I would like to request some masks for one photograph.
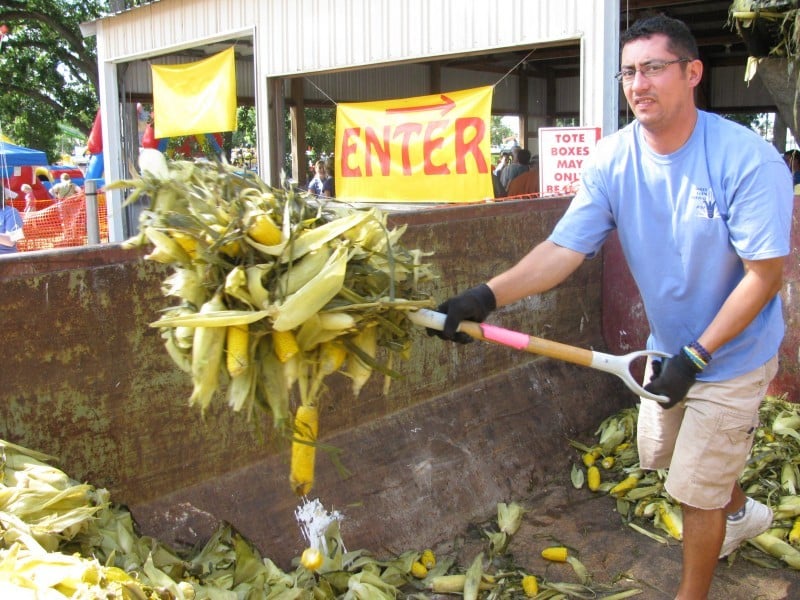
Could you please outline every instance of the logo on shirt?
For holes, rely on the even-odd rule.
[[[695,217],[702,219],[710,219],[721,218],[714,197],[712,188],[702,188],[696,187],[692,189],[690,197],[690,205],[694,205]]]

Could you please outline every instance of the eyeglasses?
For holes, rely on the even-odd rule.
[[[641,66],[639,69],[629,68],[625,68],[614,75],[615,79],[624,84],[630,84],[634,79],[637,71],[647,78],[655,77],[664,72],[667,67],[673,64],[690,62],[694,60],[686,57],[668,61],[654,61]]]

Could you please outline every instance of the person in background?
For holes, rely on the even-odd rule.
[[[327,172],[326,164],[324,160],[320,159],[315,164],[315,175],[308,185],[308,191],[315,195],[317,198],[324,197],[328,198],[333,197],[333,178]]]
[[[642,469],[668,469],[664,489],[681,504],[683,515],[683,562],[676,600],[706,600],[719,559],[732,553],[746,540],[765,532],[773,523],[772,509],[746,496],[738,482],[747,461],[759,419],[759,408],[778,366],[778,352],[785,330],[780,294],[785,259],[790,254],[793,199],[791,177],[778,151],[755,132],[697,107],[694,94],[704,74],[696,42],[685,23],[659,14],[636,22],[621,36],[621,70],[616,76],[636,120],[619,131],[601,139],[584,170],[579,189],[551,235],[508,270],[440,304],[439,311],[447,314],[443,332],[428,332],[461,343],[470,339],[457,329],[461,320],[484,321],[495,309],[556,287],[588,258],[596,257],[608,236],[615,230],[640,292],[650,328],[647,348],[668,353],[670,358],[649,360],[645,370],[646,391],[664,397],[665,403],[641,397],[636,437]]]
[[[23,222],[19,211],[6,201],[6,193],[4,188],[2,194],[2,204],[0,216],[0,255],[13,253],[17,253],[17,243],[24,238]]]
[[[529,166],[531,155],[527,149],[519,147],[515,147],[512,151],[512,161],[502,172],[500,176],[501,183],[506,192],[511,181],[519,175],[529,170]]]
[[[69,173],[62,173],[60,177],[60,182],[50,188],[50,195],[57,200],[62,200],[80,192],[81,188],[72,182]]]
[[[535,159],[530,162],[529,170],[512,179],[508,186],[507,192],[507,196],[511,197],[515,196],[532,195],[538,195],[540,190],[539,181],[539,173],[538,160]]]
[[[31,212],[36,210],[36,199],[33,192],[32,187],[28,184],[24,184],[19,188],[24,195],[25,203],[24,212]]]
[[[784,155],[784,159],[793,177],[793,184],[795,187],[795,194],[800,193],[800,150],[793,149],[785,152]]]

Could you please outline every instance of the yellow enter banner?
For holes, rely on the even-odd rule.
[[[335,162],[336,197],[344,200],[358,202],[474,202],[494,197],[491,175],[490,122],[493,86],[394,100],[338,104],[336,117]]]

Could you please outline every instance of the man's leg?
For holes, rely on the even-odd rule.
[[[724,538],[726,513],[724,509],[705,510],[683,505],[683,557],[681,581],[675,600],[705,600],[708,595],[718,561],[718,555]]]

